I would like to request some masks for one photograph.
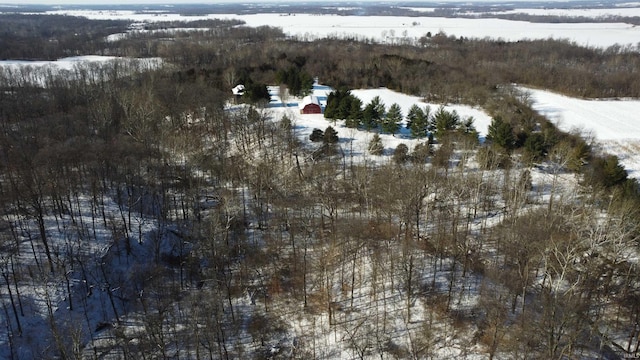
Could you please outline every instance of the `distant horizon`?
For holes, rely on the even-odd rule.
[[[223,0],[148,0],[116,1],[100,0],[96,1],[80,0],[0,0],[0,6],[36,6],[40,5],[45,6],[75,6],[79,5],[96,6],[108,5],[113,6],[157,5],[161,6],[180,5],[201,5],[232,4],[243,5],[257,3],[293,3],[297,4],[322,3],[328,5],[343,3],[353,4],[362,3],[409,3],[413,5],[420,3],[427,5],[432,5],[438,3],[463,3],[467,4],[482,3],[563,3],[579,3],[583,4],[592,2],[596,5],[602,6],[604,2],[593,0],[474,0],[470,1],[458,0],[435,0],[431,1],[399,0],[332,0],[328,1],[314,0],[301,1],[285,0],[255,0],[245,1]],[[621,3],[624,1],[607,1],[605,3]]]

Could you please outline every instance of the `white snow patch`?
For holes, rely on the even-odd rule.
[[[555,124],[559,129],[569,132],[576,131],[588,137],[593,137],[597,144],[601,146],[603,151],[618,156],[622,165],[626,168],[630,176],[640,179],[640,99],[619,99],[597,100],[573,98],[548,91],[526,88],[520,88],[530,93],[533,101],[533,109],[545,116]]]
[[[78,64],[82,63],[99,62],[106,62],[115,60],[120,58],[112,56],[108,56],[89,55],[83,56],[62,58],[54,61],[40,61],[18,60],[0,60],[0,67],[20,67],[24,66],[41,67],[52,66],[60,69],[71,70]]]
[[[278,87],[268,87],[272,95],[270,106],[276,119],[280,119],[284,115],[291,119],[297,136],[307,141],[314,128],[324,130],[329,126],[333,126],[339,137],[339,144],[347,157],[356,162],[370,161],[379,162],[389,161],[388,155],[393,154],[394,149],[401,143],[406,144],[410,151],[419,143],[426,141],[426,139],[411,139],[409,129],[405,129],[406,121],[406,116],[411,106],[416,104],[422,108],[429,105],[433,113],[439,108],[441,104],[425,103],[420,97],[403,94],[386,88],[370,89],[360,89],[352,90],[351,93],[362,100],[363,106],[370,102],[374,97],[379,96],[387,109],[394,103],[400,105],[404,118],[400,131],[394,135],[379,133],[385,149],[383,156],[376,156],[368,154],[368,146],[375,133],[346,127],[343,121],[333,121],[324,118],[324,114],[300,114],[297,105],[300,99],[295,97],[287,98],[286,104],[282,103]],[[450,111],[456,110],[462,120],[473,117],[475,126],[481,139],[486,135],[488,127],[491,122],[490,116],[480,109],[464,105],[446,105],[445,110]],[[315,84],[313,94],[318,97],[322,106],[326,106],[326,95],[332,91],[331,87]]]
[[[49,61],[11,60],[0,60],[0,74],[3,72],[19,72],[27,70],[20,74],[20,79],[32,84],[37,84],[41,86],[45,86],[49,75],[62,75],[69,79],[76,79],[78,74],[74,72],[83,67],[91,64],[106,65],[116,62],[125,62],[134,66],[142,70],[148,70],[157,68],[161,66],[164,61],[160,58],[132,58],[108,56],[90,55],[62,58],[57,60]]]
[[[576,17],[581,17],[595,19],[606,17],[618,16],[623,17],[636,17],[640,16],[640,7],[624,7],[620,6],[615,8],[595,8],[591,9],[559,8],[556,9],[552,8],[525,8],[521,9],[519,8],[511,10],[490,12],[490,14],[527,14],[537,16],[543,16]]]

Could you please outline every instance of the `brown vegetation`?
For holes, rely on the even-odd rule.
[[[638,277],[634,257],[638,235],[637,188],[622,175],[616,159],[597,159],[590,155],[583,139],[557,131],[531,110],[525,98],[507,88],[514,81],[584,96],[639,96],[637,73],[627,72],[640,61],[635,53],[588,50],[557,41],[506,43],[434,37],[419,47],[382,45],[334,39],[307,43],[284,38],[278,29],[222,28],[216,31],[188,34],[170,41],[141,35],[118,42],[116,52],[129,55],[160,55],[170,64],[147,72],[117,63],[83,70],[96,76],[73,80],[44,73],[46,88],[23,82],[34,69],[2,74],[0,85],[0,186],[2,301],[8,357],[19,357],[27,347],[34,358],[114,355],[123,358],[336,358],[328,338],[339,338],[351,357],[366,358],[372,355],[421,359],[437,356],[443,347],[459,358],[471,352],[527,358],[563,359],[568,357],[603,356],[609,348],[626,355],[638,354]],[[273,83],[278,72],[296,62],[306,71],[337,87],[387,86],[434,100],[478,104],[510,124],[516,143],[507,152],[498,141],[478,155],[478,142],[445,130],[434,153],[428,143],[408,160],[408,149],[397,149],[396,161],[375,165],[346,158],[333,137],[322,138],[335,149],[318,156],[298,141],[290,119],[278,122],[261,106],[224,107],[234,82]],[[520,150],[532,132],[539,133],[548,152],[550,182],[532,183],[528,158]],[[37,313],[50,331],[39,344],[21,330],[31,315],[25,308]],[[570,191],[560,185],[561,174],[587,168],[582,184]],[[30,307],[26,289],[41,296],[41,308]],[[92,244],[107,245],[100,253]]]

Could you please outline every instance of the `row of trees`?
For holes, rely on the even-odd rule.
[[[222,26],[209,31],[180,33],[180,42],[171,46],[163,41],[167,34],[155,33],[139,33],[105,45],[110,53],[126,56],[160,56],[185,68],[193,67],[214,70],[221,74],[231,69],[239,74],[246,73],[260,83],[274,83],[277,71],[288,71],[290,67],[297,67],[302,73],[311,74],[338,88],[364,88],[385,86],[401,92],[425,97],[430,101],[476,104],[485,107],[502,84],[522,83],[549,89],[575,96],[592,97],[640,97],[639,82],[633,70],[640,61],[637,51],[616,46],[609,49],[586,48],[561,40],[536,40],[513,43],[485,40],[471,40],[440,34],[427,38],[423,47],[404,45],[390,46],[345,39],[320,39],[312,43],[287,39],[280,29],[269,27],[257,28]],[[345,62],[350,58],[358,58],[358,62]]]
[[[627,178],[626,173],[615,156],[598,157],[593,154],[589,145],[579,134],[565,134],[558,131],[545,119],[534,114],[525,95],[514,93],[505,95],[506,102],[490,110],[497,114],[488,128],[481,164],[488,167],[510,167],[512,155],[516,150],[526,163],[540,162],[550,157],[555,161],[561,161],[567,169],[583,175],[584,181],[590,185],[607,188],[621,186],[628,195],[636,197],[638,193],[636,180]],[[362,109],[362,101],[348,91],[338,90],[329,94],[324,117],[334,121],[343,119],[347,127],[360,128],[368,130],[374,129],[391,134],[395,134],[405,119],[398,104],[393,104],[387,109],[379,97],[374,98]],[[455,111],[449,112],[442,105],[434,112],[428,105],[423,108],[415,104],[409,109],[406,119],[406,126],[413,138],[429,138],[427,146],[434,143],[434,139],[444,138],[454,133],[460,134],[472,139],[477,139],[477,133],[473,125],[473,118],[462,120]],[[374,155],[382,155],[384,150],[380,136],[373,136],[367,150]],[[397,162],[403,162],[409,149],[395,149]],[[509,108],[517,110],[509,115],[510,121],[505,121],[501,114],[509,114]],[[423,155],[416,158],[424,159]]]
[[[305,96],[311,93],[313,82],[313,78],[308,73],[301,71],[299,66],[292,66],[287,69],[281,69],[276,74],[276,81],[280,84],[286,85],[290,94],[297,96]]]
[[[129,21],[109,20],[94,21],[85,18],[59,15],[28,15],[13,13],[2,13],[0,19],[0,59],[41,60],[55,60],[59,58],[87,54],[97,54],[102,53],[107,45],[105,40],[108,35],[127,31]]]
[[[601,156],[594,153],[588,139],[582,138],[580,133],[569,134],[561,132],[546,120],[533,113],[525,94],[507,96],[504,106],[517,110],[505,119],[501,114],[509,114],[503,109],[493,109],[498,115],[494,116],[488,128],[486,139],[487,148],[483,149],[484,157],[484,165],[492,163],[500,167],[510,166],[512,154],[517,153],[525,163],[536,163],[547,160],[561,163],[564,169],[581,175],[585,184],[599,188],[620,188],[625,194],[634,198],[638,196],[638,185],[635,179],[628,178],[627,174],[616,156],[612,155]]]
[[[455,110],[451,111],[446,110],[442,105],[433,113],[429,104],[422,108],[416,104],[412,105],[407,114],[406,121],[399,104],[395,103],[387,109],[379,95],[375,97],[362,108],[362,101],[348,91],[337,90],[328,94],[324,117],[332,121],[343,120],[348,128],[362,128],[368,130],[378,130],[390,134],[396,134],[403,125],[410,130],[412,138],[440,137],[451,131],[458,130],[462,133],[477,137],[477,133],[473,126],[473,118],[461,119]]]

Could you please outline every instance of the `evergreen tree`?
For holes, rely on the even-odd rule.
[[[245,86],[245,97],[247,97],[251,103],[255,103],[263,101],[270,102],[270,95],[268,90],[265,84],[251,82]]]
[[[324,132],[323,138],[323,142],[327,144],[334,144],[338,142],[339,138],[336,130],[331,126],[328,126]]]
[[[293,124],[291,120],[287,115],[283,115],[283,116],[280,121],[280,128],[285,131],[291,131],[293,128]]]
[[[325,119],[335,119],[335,115],[337,107],[339,101],[337,96],[336,91],[333,91],[328,94],[327,99],[326,106],[324,110],[324,115]]]
[[[408,129],[410,129],[412,125],[418,118],[423,116],[424,114],[423,110],[416,104],[413,104],[410,108],[407,115],[407,123],[406,125]]]
[[[546,156],[547,150],[544,137],[541,133],[531,133],[527,138],[524,143],[524,147],[525,153],[530,160],[534,161],[538,161],[542,159]]]
[[[409,128],[411,132],[411,136],[414,138],[422,138],[427,136],[429,130],[430,116],[431,108],[427,105],[423,111],[418,105],[414,104],[409,110],[407,117],[408,119],[407,128]]]
[[[600,186],[608,188],[624,183],[627,179],[627,173],[623,166],[620,165],[618,157],[614,155],[610,155],[603,158],[601,157],[595,158],[592,162],[589,173],[587,174],[586,181],[590,180],[590,184],[594,186]]]
[[[348,93],[340,100],[339,105],[336,111],[335,117],[340,120],[347,119],[349,116],[351,108],[352,96]]]
[[[393,135],[398,131],[400,127],[400,123],[403,117],[402,112],[400,107],[397,103],[393,103],[390,107],[388,111],[385,115],[381,122],[381,126],[383,131],[389,133]]]
[[[510,123],[503,121],[501,117],[497,115],[492,121],[489,127],[488,126],[487,140],[496,145],[508,151],[512,150],[515,146],[515,136],[513,132],[513,129]]]
[[[306,72],[300,72],[300,90],[293,94],[297,94],[301,96],[306,96],[311,94],[312,93],[314,80],[312,76]]]
[[[386,109],[385,105],[379,96],[375,96],[371,101],[372,106],[373,104],[374,114],[376,114],[376,118],[379,122],[385,115]]]
[[[375,119],[374,109],[373,105],[370,103],[365,106],[365,107],[363,111],[362,123],[366,130],[371,130],[377,128],[377,122]]]
[[[586,164],[591,153],[591,149],[589,145],[581,138],[572,148],[570,155],[571,156],[567,165],[568,168],[573,171],[578,171]]]
[[[432,128],[434,129],[436,137],[440,138],[450,131],[456,130],[460,122],[460,117],[454,109],[452,112],[447,111],[442,105],[434,115],[432,121]]]
[[[326,119],[337,120],[347,120],[345,126],[355,128],[360,124],[360,120],[362,117],[362,104],[361,100],[354,96],[347,90],[337,90],[330,93],[327,97],[327,104],[324,112],[324,116]]]
[[[367,105],[364,110],[363,115],[363,124],[367,130],[370,130],[378,127],[385,114],[386,109],[384,104],[379,96],[375,96]]]
[[[461,132],[464,134],[473,134],[477,133],[477,132],[474,125],[474,118],[470,116],[465,119],[462,123],[460,127]]]
[[[344,119],[345,117],[343,113],[345,111],[341,107],[342,103],[344,99],[350,96],[349,91],[335,90],[330,93],[327,97],[327,103],[324,112],[324,117],[327,119],[337,120],[340,119]]]
[[[315,128],[310,135],[309,139],[313,142],[317,142],[324,141],[324,134],[322,130]]]
[[[336,144],[337,144],[339,140],[337,132],[332,126],[329,126],[325,129],[322,140],[323,144],[317,151],[318,154],[322,154],[328,156],[332,156],[338,153]]]
[[[478,141],[478,133],[474,125],[474,118],[470,116],[463,121],[459,127],[459,131],[466,137],[473,140],[476,144]]]
[[[307,73],[303,71],[297,66],[292,66],[285,70],[279,70],[276,74],[276,79],[279,83],[287,85],[290,93],[297,96],[303,96],[308,95],[311,91],[313,84],[313,78]]]
[[[362,105],[362,101],[358,98],[352,95],[350,106],[349,114],[345,122],[345,125],[350,128],[357,128],[361,124],[363,116]]]

